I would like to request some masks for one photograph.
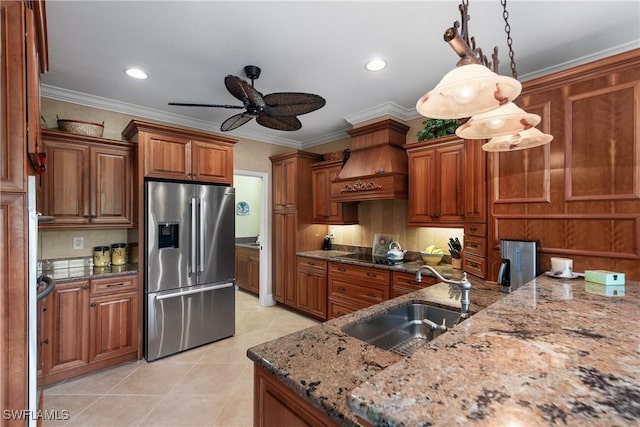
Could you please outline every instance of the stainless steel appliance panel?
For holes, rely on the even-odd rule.
[[[145,282],[146,293],[192,286],[196,284],[195,244],[192,240],[192,236],[196,231],[196,225],[191,217],[195,218],[196,206],[194,186],[190,184],[168,182],[148,181],[146,185],[146,194],[147,223],[146,227],[147,259],[147,276]]]
[[[521,285],[530,281],[538,275],[538,265],[537,242],[533,241],[501,239],[500,244],[500,251],[502,260],[498,275],[498,284],[500,285],[501,291],[506,292],[516,289]]]
[[[147,294],[147,312],[145,349],[146,359],[150,361],[227,337],[235,334],[235,288],[233,282],[222,284],[197,286],[190,288],[185,288],[175,291],[167,291]]]
[[[235,255],[235,188],[207,185],[201,185],[197,187],[199,235],[198,240],[198,275],[197,282],[203,284],[233,280],[235,273],[234,259]]]

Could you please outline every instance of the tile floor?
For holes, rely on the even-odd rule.
[[[253,364],[246,356],[247,348],[318,323],[313,320],[278,306],[260,308],[256,297],[242,291],[236,291],[236,333],[233,337],[149,363],[143,360],[131,362],[47,387],[44,391],[44,409],[48,411],[68,411],[69,419],[45,421],[44,426],[115,426],[119,427],[136,426],[206,426],[247,427],[253,424]]]

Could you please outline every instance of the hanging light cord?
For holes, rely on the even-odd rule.
[[[512,45],[513,41],[510,32],[511,30],[509,22],[508,23],[509,14],[507,10],[507,0],[501,0],[501,4],[503,7],[503,16],[505,23],[505,32],[507,36],[507,43],[509,50],[510,66],[513,78],[517,80],[517,74],[513,48]]]

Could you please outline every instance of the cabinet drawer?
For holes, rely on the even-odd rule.
[[[91,280],[91,296],[101,295],[127,291],[137,290],[136,276],[124,276],[120,277],[115,277]]]
[[[479,257],[474,255],[466,254],[465,252],[463,259],[463,270],[468,273],[477,276],[481,278],[486,278],[486,263],[485,258]]]
[[[341,280],[338,278],[331,278],[329,286],[329,294],[334,297],[343,298],[360,301],[368,305],[380,303],[388,298],[388,286],[385,290],[379,287],[369,286],[365,284],[358,284]]]
[[[359,310],[367,306],[360,306],[356,304],[350,303],[329,299],[328,315],[329,319],[331,319],[345,315]]]
[[[298,256],[297,260],[298,267],[304,267],[319,270],[323,272],[327,272],[327,261],[320,260],[301,256]]]
[[[470,236],[465,236],[464,243],[464,250],[465,254],[475,255],[479,257],[486,257],[486,238],[482,237],[478,237],[469,235]]]
[[[419,290],[437,283],[437,279],[435,277],[429,276],[427,271],[425,271],[422,277],[422,281],[418,283],[414,274],[395,272],[392,273],[392,287],[400,287],[415,290]]]
[[[487,227],[486,223],[466,223],[464,227],[464,234],[467,235],[483,237],[486,236],[487,231]]]
[[[344,264],[343,263],[329,262],[329,272],[337,277],[348,279],[353,279],[358,281],[362,281],[368,284],[376,284],[388,286],[390,276],[389,271],[375,269],[368,267],[363,267]]]

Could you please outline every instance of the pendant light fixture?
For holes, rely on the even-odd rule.
[[[419,99],[416,105],[417,111],[425,117],[441,119],[456,119],[470,117],[470,119],[456,130],[456,135],[465,139],[493,139],[482,147],[487,151],[509,151],[537,146],[550,141],[553,137],[536,130],[530,132],[541,120],[540,116],[524,111],[512,102],[520,93],[523,86],[518,82],[506,5],[506,0],[501,0],[511,67],[512,77],[498,75],[498,48],[494,47],[491,62],[483,53],[481,49],[476,47],[474,37],[468,38],[468,0],[463,0],[459,7],[462,19],[461,32],[458,34],[459,22],[455,21],[453,26],[445,31],[444,39],[460,57],[456,68],[445,75],[437,86]]]

